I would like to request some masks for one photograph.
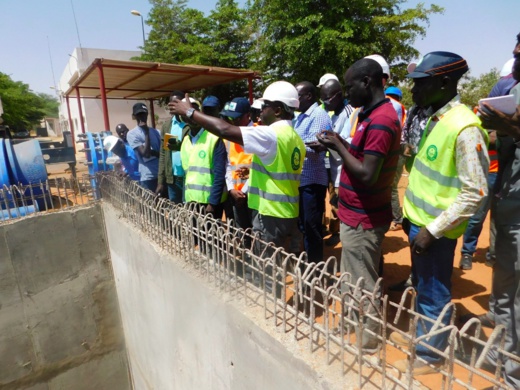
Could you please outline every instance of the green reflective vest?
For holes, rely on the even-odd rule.
[[[183,140],[181,148],[181,156],[182,166],[185,172],[185,202],[209,203],[210,192],[214,181],[213,162],[213,155],[216,144],[219,138],[205,130],[194,145],[190,139]],[[222,196],[221,203],[225,200],[228,191],[224,191]],[[189,135],[184,136],[189,138]]]
[[[276,157],[272,163],[265,166],[255,154],[253,157],[250,172],[248,196],[248,205],[250,209],[258,210],[259,214],[281,218],[297,218],[299,213],[299,188],[301,172],[306,150],[303,141],[290,125],[272,126],[277,135],[277,150]]]
[[[405,193],[404,206],[404,216],[418,226],[426,226],[434,220],[454,202],[461,189],[461,184],[458,177],[455,158],[457,137],[464,128],[475,126],[480,128],[487,144],[488,140],[487,132],[481,128],[479,118],[467,107],[461,104],[448,111],[441,119],[421,144],[409,177],[409,184]],[[454,239],[460,237],[466,229],[467,220],[452,229],[444,233],[445,237]]]

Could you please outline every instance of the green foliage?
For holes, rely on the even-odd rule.
[[[52,116],[57,117],[59,104],[54,97],[44,94],[35,94],[30,90],[28,85],[18,81],[14,81],[6,74],[0,72],[0,94],[4,111],[3,118],[3,124],[8,125],[13,129],[29,129],[37,125],[46,116]]]
[[[152,7],[147,22],[152,28],[140,60],[186,64],[194,64],[238,68],[247,68],[261,71],[264,80],[257,86],[262,90],[264,85],[279,78],[294,82],[307,80],[317,84],[319,77],[328,72],[341,76],[352,63],[366,55],[378,53],[384,56],[392,66],[393,79],[396,83],[404,77],[406,64],[419,53],[411,46],[416,38],[425,36],[430,15],[443,12],[442,8],[432,4],[428,9],[422,2],[414,8],[401,9],[406,0],[302,0],[290,2],[283,0],[248,0],[242,10],[235,0],[219,0],[214,10],[207,16],[196,10],[188,8],[186,0],[150,0]],[[220,86],[207,91],[227,99],[233,96],[245,95],[248,89],[244,82],[232,87]]]
[[[282,0],[252,0],[257,22],[259,39],[259,49],[256,54],[258,63],[263,71],[269,71],[269,75],[274,79],[284,78],[294,82],[306,80],[316,83],[321,75],[328,72],[341,76],[352,63],[364,56],[377,53],[382,55],[393,66],[394,80],[398,81],[405,71],[405,65],[419,53],[411,46],[417,37],[425,35],[429,16],[434,13],[442,13],[443,9],[434,5],[426,9],[422,3],[414,8],[401,10],[400,6],[405,0],[355,0],[343,1],[321,0],[304,0],[289,2]]]
[[[461,96],[461,102],[472,108],[478,105],[478,101],[483,98],[487,97],[493,87],[499,81],[499,71],[494,68],[487,73],[483,74],[478,77],[473,77],[469,75],[463,77],[459,85],[459,92]]]

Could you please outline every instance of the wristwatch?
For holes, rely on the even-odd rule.
[[[186,111],[186,115],[185,115],[188,119],[192,119],[190,118],[192,117],[194,112],[195,112],[195,109],[193,108],[191,108]]]

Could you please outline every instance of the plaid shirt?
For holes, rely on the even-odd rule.
[[[295,130],[305,143],[317,141],[316,135],[324,130],[332,130],[332,125],[331,120],[327,112],[314,103],[306,112],[300,114],[295,120],[294,126]],[[304,186],[312,184],[328,185],[328,177],[325,165],[325,152],[318,153],[306,146],[306,154],[302,170],[300,186]]]

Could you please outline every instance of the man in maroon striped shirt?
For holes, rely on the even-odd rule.
[[[363,107],[354,136],[350,144],[333,132],[325,132],[317,137],[320,142],[338,153],[343,161],[340,182],[338,215],[341,221],[340,235],[342,244],[341,271],[351,273],[354,285],[359,278],[364,278],[364,290],[374,291],[378,277],[382,242],[392,220],[391,192],[400,150],[401,127],[395,110],[389,99],[385,97],[382,80],[383,74],[381,66],[372,59],[364,58],[354,63],[347,71],[344,77],[347,98],[353,107]],[[362,346],[366,352],[375,352],[379,346],[379,339],[374,335],[363,331]],[[381,333],[378,324],[373,321],[365,321],[365,328],[376,334]],[[371,308],[365,307],[371,314],[375,314]]]

